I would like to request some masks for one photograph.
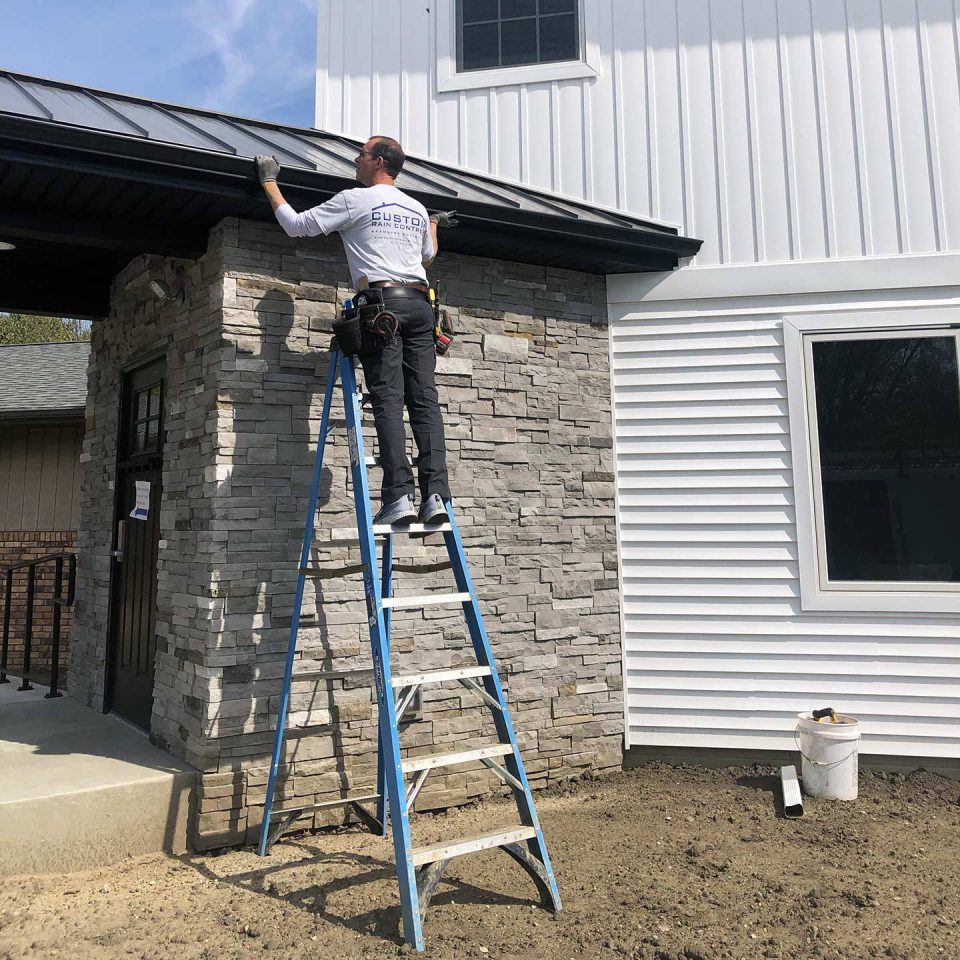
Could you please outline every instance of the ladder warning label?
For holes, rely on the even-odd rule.
[[[351,467],[356,468],[359,462],[359,452],[356,431],[352,429],[348,431],[348,438]]]
[[[372,578],[368,576],[364,576],[364,590],[368,616],[368,622],[371,627],[376,623],[376,606],[374,598],[374,594]]]

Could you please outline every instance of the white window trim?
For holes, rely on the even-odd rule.
[[[812,461],[816,454],[816,439],[812,434],[808,417],[810,385],[806,360],[806,342],[810,335],[861,332],[921,331],[960,324],[960,307],[918,306],[907,310],[878,308],[874,310],[788,315],[783,318],[784,342],[801,595],[801,606],[804,611],[835,611],[897,613],[960,613],[960,587],[938,590],[925,583],[916,589],[899,584],[843,584],[827,585],[821,574],[821,525],[817,516],[815,489],[819,472]]]
[[[600,73],[599,15],[598,4],[578,0],[578,17],[582,55],[580,60],[503,67],[487,70],[457,71],[457,57],[455,0],[438,1],[437,6],[436,55],[437,61],[437,93],[564,80],[597,77]]]

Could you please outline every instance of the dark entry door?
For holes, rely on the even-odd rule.
[[[116,486],[116,509],[111,589],[111,627],[107,707],[139,726],[149,730],[153,702],[157,577],[163,436],[164,364],[159,361],[134,371],[125,377],[122,391]]]

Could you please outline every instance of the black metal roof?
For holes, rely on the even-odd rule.
[[[226,215],[271,221],[272,214],[256,180],[251,157],[263,153],[275,154],[282,164],[281,184],[287,197],[300,210],[355,184],[353,161],[360,143],[345,137],[99,91],[75,85],[0,71],[0,238],[15,242],[17,250],[0,254],[0,308],[96,317],[106,312],[110,276],[138,253],[153,253],[192,258],[203,253],[209,228]],[[674,228],[409,156],[398,183],[430,208],[457,208],[462,226],[443,234],[444,250],[598,273],[670,270],[699,249],[700,241],[679,236]]]
[[[86,341],[7,345],[0,346],[0,420],[60,417],[83,418],[87,394],[87,367],[91,344]]]

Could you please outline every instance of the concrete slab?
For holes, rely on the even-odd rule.
[[[0,686],[0,834],[0,875],[84,869],[151,852],[184,852],[197,777],[196,772],[148,742],[147,736],[119,719],[96,712],[66,697],[45,700],[42,691],[16,692],[17,683]]]

